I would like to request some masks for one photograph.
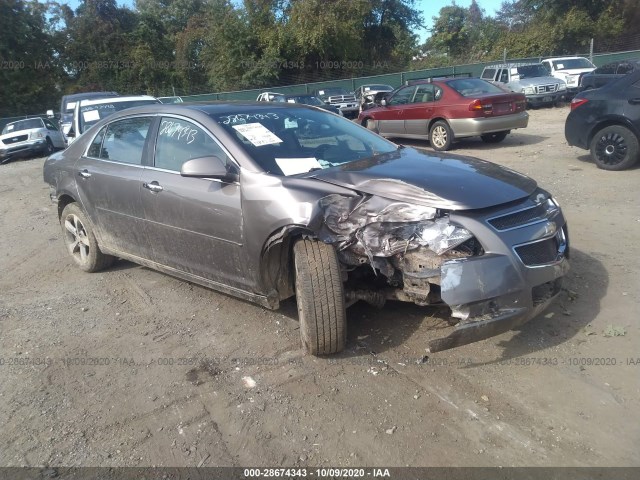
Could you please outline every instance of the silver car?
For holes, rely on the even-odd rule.
[[[540,313],[560,291],[560,283],[568,268],[568,240],[566,223],[558,203],[531,178],[497,165],[472,158],[403,148],[344,118],[310,106],[280,103],[150,105],[118,112],[96,123],[65,151],[50,156],[44,164],[44,177],[57,208],[67,251],[80,268],[91,273],[108,267],[120,257],[275,310],[283,300],[296,295],[303,346],[312,354],[333,354],[346,347],[347,307],[359,299],[381,307],[390,299],[425,305],[448,305],[455,328],[449,335],[429,342],[430,351],[442,350],[486,338],[522,324]]]

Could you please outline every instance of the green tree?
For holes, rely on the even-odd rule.
[[[47,7],[35,1],[9,0],[0,0],[0,61],[2,65],[0,72],[0,116],[9,116],[36,113],[43,113],[50,108],[54,108],[57,90],[56,85],[61,73],[58,63],[54,57],[54,52],[49,33],[49,26],[46,19]]]

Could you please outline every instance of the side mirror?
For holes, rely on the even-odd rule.
[[[381,105],[385,107],[388,106],[388,102],[387,102],[386,98],[383,98],[381,101]]]
[[[208,156],[191,159],[183,163],[181,170],[181,176],[199,178],[213,178],[232,181],[237,180],[237,174],[229,171],[224,161],[216,156]]]

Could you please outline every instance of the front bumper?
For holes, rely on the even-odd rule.
[[[479,214],[451,214],[451,220],[474,233],[485,247],[484,255],[445,262],[441,268],[441,297],[451,308],[453,316],[460,321],[449,336],[430,341],[428,351],[435,352],[467,344],[494,336],[522,325],[544,311],[560,292],[562,279],[568,271],[569,243],[567,225],[560,209],[552,203],[544,203],[549,208],[543,209],[530,199],[509,210]],[[501,220],[506,218],[525,223],[512,225]],[[539,212],[538,218],[530,218],[530,212]]]
[[[534,105],[540,105],[551,104],[563,99],[565,94],[566,90],[561,92],[538,94],[526,95],[526,100],[529,104]]]
[[[449,123],[453,131],[455,138],[459,138],[475,136],[491,133],[527,127],[529,116],[527,112],[523,112],[493,117],[450,119]]]
[[[14,158],[25,157],[46,152],[47,146],[45,139],[39,139],[35,140],[29,140],[0,148],[0,162],[4,162]]]

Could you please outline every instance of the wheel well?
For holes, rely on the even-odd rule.
[[[63,211],[66,206],[72,203],[75,203],[76,201],[74,198],[69,195],[65,194],[64,194],[59,197],[58,202],[58,218],[60,219]]]
[[[604,128],[611,126],[621,126],[626,128],[633,132],[636,137],[640,142],[640,134],[636,129],[631,123],[621,119],[610,118],[596,125],[591,131],[589,135],[587,144],[589,148],[593,139],[597,132]]]
[[[367,125],[367,121],[373,119],[370,117],[364,117],[361,123],[361,126],[366,127]]]
[[[277,290],[279,300],[283,300],[294,295],[294,279],[293,246],[297,240],[306,236],[315,238],[314,234],[306,228],[294,225],[284,227],[271,235],[265,244],[261,258],[260,266],[261,272],[261,280],[267,291]]]
[[[428,123],[427,135],[429,135],[432,127],[436,122],[441,121],[445,122],[450,128],[448,121],[444,118],[440,117],[439,118],[435,118],[430,120],[429,125]]]

